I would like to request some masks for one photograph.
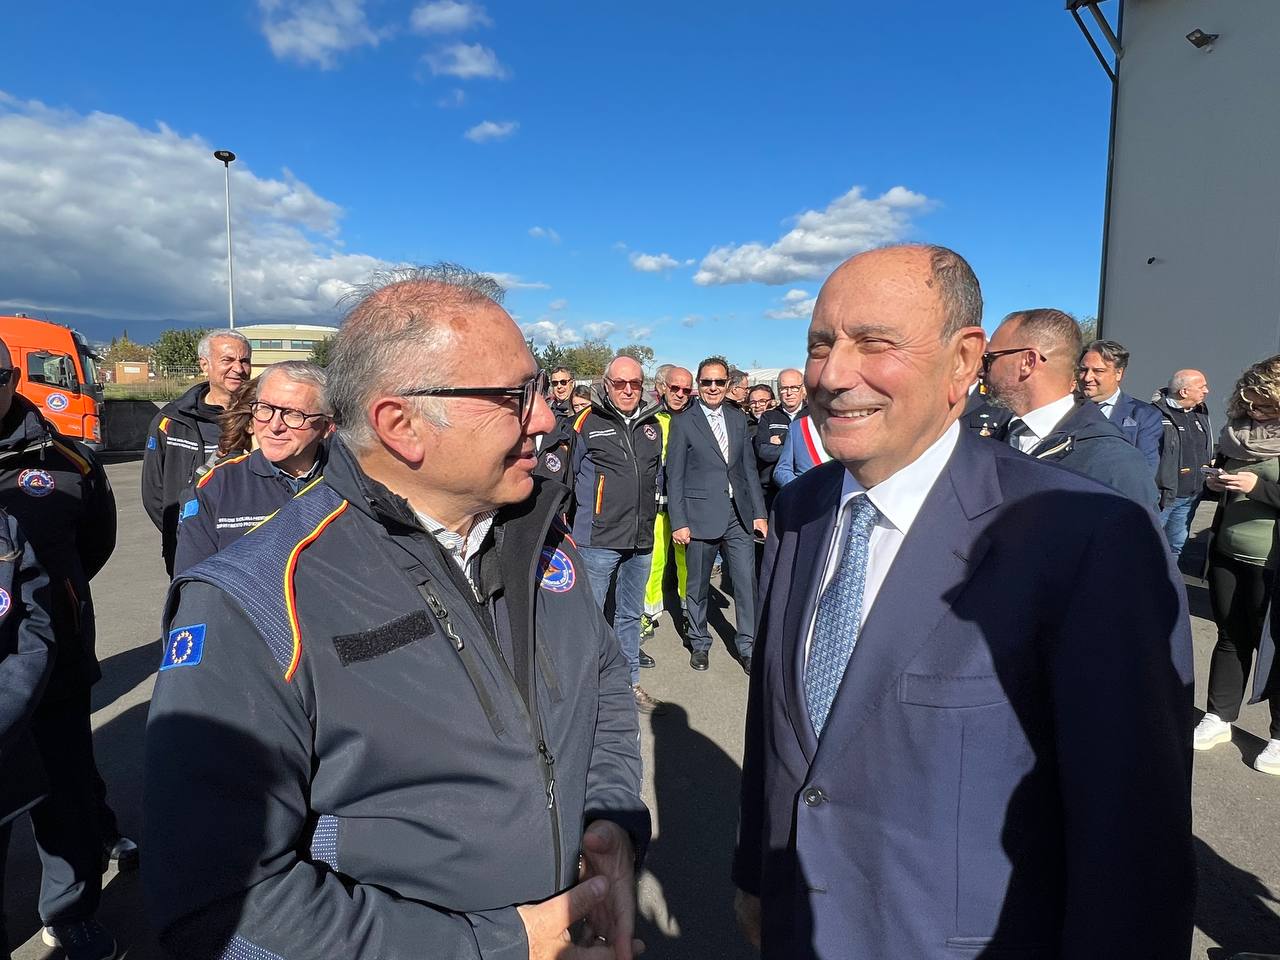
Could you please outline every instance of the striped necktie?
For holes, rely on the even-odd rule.
[[[729,450],[726,427],[722,410],[716,413],[708,416],[708,420],[716,439],[723,457],[727,462],[729,458]]]

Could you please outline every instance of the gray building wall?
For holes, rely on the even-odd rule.
[[[1280,0],[1124,0],[1111,188],[1100,318],[1103,335],[1123,342],[1134,355],[1124,384],[1131,394],[1144,398],[1178,367],[1199,367],[1209,377],[1211,409],[1218,423],[1235,378],[1251,362],[1280,352]],[[1221,35],[1211,50],[1196,49],[1184,36],[1195,28]]]

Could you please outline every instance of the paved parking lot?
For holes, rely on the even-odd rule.
[[[650,956],[662,960],[745,960],[753,954],[737,937],[732,918],[729,860],[734,838],[746,679],[722,646],[714,650],[709,673],[692,673],[669,619],[646,647],[659,663],[641,678],[650,692],[670,703],[670,713],[645,723],[645,796],[654,813],[655,833],[641,887],[643,930]],[[1196,757],[1195,810],[1200,889],[1194,957],[1224,960],[1244,950],[1280,953],[1280,779],[1257,774],[1247,765],[1266,742],[1266,708],[1247,708],[1234,742]],[[165,575],[158,553],[158,536],[141,509],[138,494],[140,463],[128,460],[107,467],[119,501],[120,541],[114,557],[93,585],[99,620],[99,651],[105,675],[94,694],[95,745],[112,801],[127,834],[140,837],[141,764],[146,711],[159,652],[156,642]],[[61,956],[41,944],[35,906],[38,868],[27,827],[16,824],[7,877],[9,925],[17,960]],[[100,917],[126,946],[128,960],[153,960],[160,956],[145,930],[137,875],[108,875]],[[1188,580],[1197,651],[1199,704],[1213,636],[1206,590],[1195,580]],[[1106,704],[1099,703],[1096,736],[1107,737]],[[728,605],[713,619],[727,636]]]

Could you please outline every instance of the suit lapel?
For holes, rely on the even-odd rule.
[[[696,420],[703,433],[710,443],[712,449],[723,459],[725,459],[721,453],[719,444],[708,420],[705,412],[700,403],[698,409],[693,411],[696,415]],[[728,422],[728,418],[725,416],[726,434],[730,439],[730,447],[732,450],[732,436],[729,432]]]
[[[816,606],[818,588],[825,564],[838,509],[845,471],[843,467],[827,467],[829,475],[813,499],[817,511],[801,527],[798,533],[787,604],[784,614],[783,636],[788,641],[782,651],[782,667],[788,716],[807,761],[811,763],[817,748],[817,739],[811,726],[803,685],[805,649],[805,635]]]
[[[986,442],[962,430],[954,453],[929,494],[904,541],[865,621],[834,701],[814,763],[855,735],[863,723],[893,697],[901,674],[933,634],[938,623],[960,595],[986,551],[987,543],[976,520],[1001,502],[994,452],[985,448]],[[824,735],[835,730],[835,737]]]

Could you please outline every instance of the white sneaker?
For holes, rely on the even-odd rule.
[[[1280,777],[1280,739],[1271,739],[1265,748],[1255,759],[1253,763],[1254,769],[1260,772]]]
[[[1231,724],[1220,719],[1216,714],[1206,713],[1195,728],[1193,735],[1193,746],[1195,750],[1207,750],[1221,743],[1230,741],[1232,734]]]

